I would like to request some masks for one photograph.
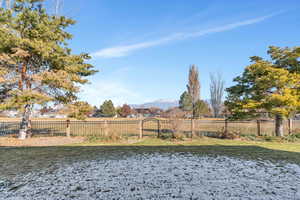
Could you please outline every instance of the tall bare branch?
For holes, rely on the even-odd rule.
[[[224,92],[224,85],[225,83],[220,73],[218,73],[215,75],[211,73],[210,76],[210,100],[211,106],[213,113],[214,117],[218,117],[221,111],[222,107],[222,100]]]
[[[200,98],[200,91],[199,74],[198,69],[196,65],[191,65],[189,71],[189,75],[188,79],[189,79],[187,87],[188,92],[192,99],[193,111],[193,117],[194,115],[194,107],[196,103]]]

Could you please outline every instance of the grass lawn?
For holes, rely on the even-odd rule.
[[[209,155],[212,156],[222,155],[254,160],[265,160],[276,161],[279,165],[281,161],[286,162],[300,164],[300,143],[261,142],[233,140],[225,140],[209,138],[204,138],[182,141],[160,140],[161,139],[148,138],[138,141],[130,141],[126,143],[111,143],[83,142],[61,146],[43,147],[0,147],[0,177],[6,178],[13,177],[21,173],[25,173],[35,171],[41,169],[55,169],[57,164],[74,162],[91,159],[118,159],[127,156],[133,156],[142,153],[168,153],[177,152],[197,154],[201,156]]]
[[[280,150],[294,152],[300,152],[300,142],[291,143],[285,142],[286,143],[280,142],[259,142],[255,141],[237,140],[218,139],[206,137],[202,137],[204,138],[199,138],[191,140],[178,141],[164,140],[153,138],[148,138],[141,140],[143,141],[138,141],[126,143],[96,142],[85,142],[76,144],[68,145],[69,146],[112,146],[110,145],[117,146],[123,145],[128,146],[229,146],[227,147],[234,146],[256,146],[276,150]]]

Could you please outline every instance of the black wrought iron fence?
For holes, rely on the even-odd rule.
[[[31,132],[33,136],[41,136],[45,135],[50,136],[65,136],[66,134],[67,121],[32,121],[31,124]]]
[[[2,136],[13,135],[17,133],[20,127],[20,123],[18,122],[0,122],[0,136]]]
[[[69,121],[65,120],[57,121],[49,121],[39,120],[31,122],[31,132],[33,136],[77,136],[90,137],[88,136],[103,137],[116,136],[121,138],[138,137],[157,137],[161,135],[166,135],[174,133],[180,133],[186,136],[196,135],[207,136],[215,136],[221,132],[227,131],[245,135],[258,135],[256,134],[274,136],[274,121],[260,121],[259,123],[256,121],[235,121],[215,120],[202,120],[180,119],[160,119],[128,120],[119,120],[111,119],[113,120],[83,121]],[[17,135],[20,127],[20,122],[16,121],[8,122],[10,121],[0,121],[0,136],[8,136]],[[286,121],[284,124],[284,132],[288,133],[290,128],[294,131],[300,132],[300,120],[294,120],[291,126]]]

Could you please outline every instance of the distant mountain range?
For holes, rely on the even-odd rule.
[[[179,101],[175,100],[160,99],[152,102],[148,102],[141,104],[135,104],[129,105],[133,108],[145,108],[156,107],[161,109],[166,110],[170,108],[177,107],[179,106]]]

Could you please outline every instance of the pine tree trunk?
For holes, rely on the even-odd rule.
[[[289,135],[292,134],[293,130],[293,120],[294,119],[290,118],[288,120],[288,127]]]
[[[280,115],[276,115],[275,122],[275,132],[276,136],[282,137],[284,136],[283,127],[283,117]]]
[[[27,134],[29,130],[30,122],[31,106],[28,104],[27,103],[24,107],[24,111],[22,115],[22,119],[20,128],[19,133],[19,139],[23,140],[26,139]]]
[[[261,136],[261,122],[258,118],[257,123],[257,136]]]

